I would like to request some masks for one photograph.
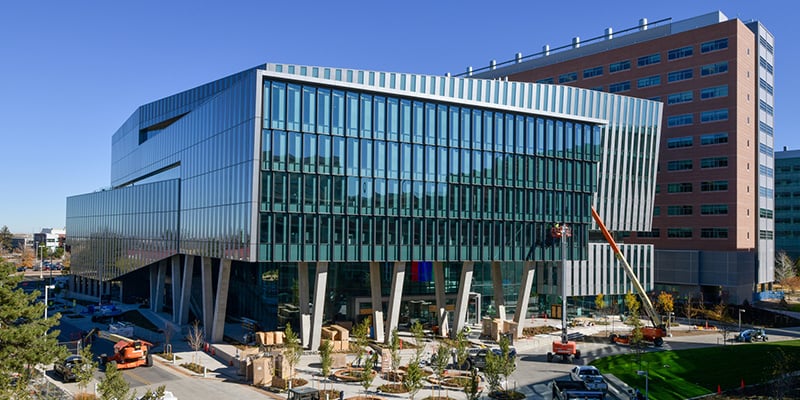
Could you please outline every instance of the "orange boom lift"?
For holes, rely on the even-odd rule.
[[[633,284],[638,294],[642,301],[643,307],[650,320],[653,325],[652,327],[644,327],[641,329],[644,340],[651,342],[656,346],[661,346],[665,340],[662,338],[667,336],[665,326],[661,321],[644,289],[639,281],[630,265],[622,253],[600,217],[593,206],[591,212],[594,219],[606,240],[611,246],[617,258],[623,266],[626,274]],[[618,335],[612,332],[610,339],[612,343],[625,344],[629,344],[630,339],[628,335]]]
[[[568,340],[567,327],[567,304],[566,299],[567,295],[566,284],[566,258],[565,241],[567,237],[571,237],[571,230],[567,225],[561,224],[556,224],[551,230],[551,236],[560,239],[561,243],[562,267],[562,300],[561,315],[562,331],[561,340],[552,341],[552,352],[547,352],[547,361],[550,362],[557,356],[561,357],[563,361],[569,361],[580,358],[581,354],[577,347],[577,342]]]

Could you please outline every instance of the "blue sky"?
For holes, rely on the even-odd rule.
[[[6,225],[15,233],[37,232],[43,227],[65,227],[65,197],[107,187],[110,182],[110,136],[138,106],[265,62],[276,62],[431,74],[462,73],[468,65],[476,68],[513,58],[517,52],[528,54],[539,52],[545,43],[555,47],[570,43],[574,35],[586,39],[601,35],[607,26],[619,31],[636,25],[640,18],[680,20],[720,9],[730,18],[761,21],[776,37],[776,98],[775,149],[800,149],[800,136],[791,127],[800,125],[797,101],[792,93],[800,93],[800,79],[792,78],[792,71],[800,71],[800,43],[790,27],[797,22],[794,2],[784,1],[593,1],[553,2],[533,1],[331,1],[281,2],[233,0],[222,2],[198,1],[7,1],[0,12],[0,138],[5,175],[0,187],[0,226]]]

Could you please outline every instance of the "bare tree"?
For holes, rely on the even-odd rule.
[[[775,256],[775,280],[781,283],[788,278],[796,276],[797,274],[795,270],[795,262],[783,249]]]
[[[186,338],[190,346],[194,351],[192,363],[197,364],[197,358],[198,360],[197,352],[205,346],[204,331],[200,326],[200,320],[195,320],[192,325]]]

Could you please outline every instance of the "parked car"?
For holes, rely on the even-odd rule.
[[[73,382],[77,380],[75,372],[78,368],[86,368],[91,366],[84,362],[83,358],[78,355],[72,355],[61,361],[54,364],[54,372],[60,376],[64,382]]]
[[[604,392],[608,392],[608,385],[600,372],[596,367],[588,365],[575,366],[571,371],[571,375],[574,380],[581,380],[586,383],[587,387],[591,390],[600,390]]]
[[[741,332],[736,338],[737,341],[742,342],[747,342],[760,341],[764,342],[768,340],[768,337],[764,329],[760,328],[754,328],[752,329],[747,329]]]
[[[484,348],[470,351],[468,355],[467,363],[466,368],[468,370],[475,368],[482,370],[486,365],[486,357],[489,351],[491,351],[496,355],[501,355],[501,350],[499,347],[490,349]],[[513,360],[517,354],[515,347],[510,347],[509,350],[508,357]]]

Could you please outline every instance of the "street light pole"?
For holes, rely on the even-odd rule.
[[[45,301],[44,299],[45,305],[44,318],[47,319],[48,317],[48,305],[49,307],[48,300],[48,290],[50,289],[54,289],[56,285],[45,285],[44,289],[45,291]]]

